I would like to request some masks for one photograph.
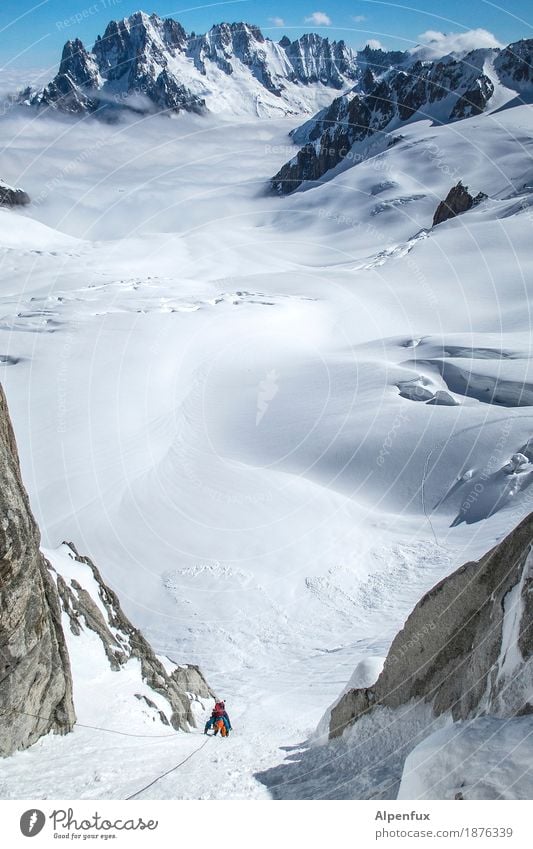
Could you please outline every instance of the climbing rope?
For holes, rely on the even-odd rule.
[[[148,739],[164,739],[175,738],[176,734],[154,735],[139,734],[128,732],[120,731],[103,727],[89,725],[75,721],[74,726],[102,732],[112,733],[124,736]],[[53,717],[47,717],[27,712],[15,707],[11,707],[6,710],[1,712],[0,715],[4,715],[15,712],[16,713],[49,722],[56,719]]]
[[[192,752],[182,761],[156,778],[144,787],[135,793],[127,797],[126,800],[130,800],[139,795],[159,781],[185,764],[209,742],[209,736],[197,749]]]

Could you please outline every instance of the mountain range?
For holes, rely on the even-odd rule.
[[[229,112],[268,115],[296,114],[324,106],[307,129],[308,140],[313,141],[334,123],[353,123],[353,140],[361,138],[361,127],[379,131],[394,118],[405,121],[427,104],[428,116],[452,121],[483,111],[501,85],[517,92],[531,87],[532,40],[522,40],[503,49],[484,48],[423,61],[418,50],[388,51],[367,46],[361,51],[352,50],[344,41],[333,41],[312,32],[292,41],[286,36],[277,42],[265,37],[258,26],[242,22],[216,24],[206,34],[187,33],[178,21],[139,11],[124,19],[111,21],[89,52],[80,39],[66,41],[57,73],[48,85],[39,90],[26,89],[20,97],[24,103],[79,114],[128,108],[138,112],[155,111]],[[336,91],[344,93],[331,103]]]
[[[306,182],[319,180],[345,159],[359,161],[381,151],[398,139],[391,134],[410,120],[427,119],[437,123],[448,123],[498,109],[533,92],[533,40],[523,39],[502,49],[486,47],[427,60],[419,50],[386,51],[368,46],[356,52],[343,41],[332,41],[312,32],[292,41],[286,36],[277,42],[265,37],[257,26],[243,22],[216,24],[204,35],[188,34],[178,21],[138,12],[129,17],[110,22],[90,52],[79,39],[70,40],[64,46],[58,72],[50,83],[40,90],[25,89],[19,97],[24,104],[78,115],[93,114],[109,118],[127,110],[135,113],[166,112],[173,114],[183,112],[279,117],[315,113],[313,117],[291,132],[292,139],[302,149],[273,176],[270,187],[278,194],[288,194]]]
[[[380,73],[368,68],[362,86],[355,86],[335,99],[331,104],[291,134],[295,142],[303,145],[297,155],[284,165],[272,180],[273,190],[281,194],[291,193],[305,181],[317,181],[347,158],[351,164],[381,152],[400,138],[391,134],[410,120],[427,120],[439,124],[457,121],[501,108],[509,103],[518,104],[533,93],[533,40],[524,39],[503,49],[487,48],[474,50],[459,58],[452,55],[433,61],[416,60],[408,66],[390,68]]]
[[[307,34],[293,41],[286,37],[277,42],[265,38],[258,27],[246,23],[218,24],[203,35],[187,34],[178,21],[138,12],[125,19],[109,23],[102,37],[98,37],[90,52],[78,38],[65,43],[58,72],[52,81],[41,91],[25,90],[23,100],[31,105],[46,106],[76,114],[128,107],[136,111],[202,111],[281,115],[305,112],[329,102],[334,92],[354,85],[361,77],[366,65],[373,62],[373,57],[356,53],[342,41],[332,42],[316,34]]]

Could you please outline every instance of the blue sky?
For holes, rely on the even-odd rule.
[[[215,22],[244,20],[258,24],[269,37],[280,38],[285,31],[291,38],[313,29],[336,39],[342,38],[355,47],[362,47],[369,40],[379,42],[387,48],[404,49],[418,42],[420,34],[432,31],[463,33],[472,29],[483,28],[494,34],[498,41],[505,43],[524,37],[533,37],[533,8],[530,0],[441,0],[406,0],[402,3],[367,0],[278,0],[259,2],[255,0],[230,0],[226,2],[196,3],[192,0],[133,0],[0,0],[0,67],[7,69],[26,68],[56,68],[64,41],[78,36],[90,47],[97,35],[102,33],[109,19],[124,17],[140,8],[147,12],[177,18],[188,31],[202,32]]]

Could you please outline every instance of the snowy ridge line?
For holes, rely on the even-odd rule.
[[[126,801],[133,799],[162,779],[182,766],[188,761],[197,753],[206,746],[209,741],[209,736],[199,747],[192,752],[182,761],[155,779],[150,783],[135,793],[127,797],[126,796]]]

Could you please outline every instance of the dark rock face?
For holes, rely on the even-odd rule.
[[[477,50],[460,60],[448,59],[435,62],[414,61],[410,66],[392,67],[380,68],[376,60],[369,62],[357,86],[334,101],[329,108],[320,112],[306,126],[307,143],[292,161],[286,164],[271,180],[271,187],[277,194],[289,194],[308,180],[318,180],[348,156],[354,144],[368,139],[370,144],[384,142],[384,136],[416,115],[426,118],[438,115],[437,121],[452,121],[478,114],[485,109],[494,91],[493,83],[483,72],[483,63]],[[292,133],[298,141],[302,140],[301,129]],[[444,115],[442,105],[436,112],[435,104],[446,103]],[[354,157],[354,164],[360,159]]]
[[[19,188],[12,188],[0,180],[0,206],[15,206],[26,205],[30,203],[30,198],[26,192]]]
[[[485,110],[488,102],[494,93],[494,86],[490,78],[483,74],[473,82],[473,84],[457,101],[450,115],[451,120],[463,119],[480,114]]]
[[[63,735],[71,730],[75,721],[70,664],[61,624],[61,612],[54,584],[50,576],[49,565],[39,550],[40,537],[21,478],[17,449],[4,394],[0,386],[0,756],[7,756],[20,749],[26,748],[50,731]]]
[[[98,108],[97,100],[91,96],[98,86],[98,69],[93,57],[86,50],[83,44],[79,39],[65,43],[58,73],[39,95],[39,106],[53,107],[57,104],[61,104],[61,111],[73,114],[81,114],[94,111]],[[35,96],[30,95],[29,102],[35,102]],[[26,91],[21,97],[28,96]]]
[[[363,689],[351,690],[342,697],[331,713],[330,737],[338,737],[349,726],[365,718],[365,732],[371,730],[373,717],[384,709],[402,709],[409,705],[425,705],[433,718],[448,714],[456,721],[488,714],[504,717],[528,714],[533,710],[533,606],[532,602],[533,580],[533,513],[478,562],[469,562],[434,587],[416,606],[392,644],[382,672],[374,686]],[[397,731],[399,740],[401,736],[401,719]]]
[[[393,116],[393,109],[387,97],[388,91],[385,83],[379,83],[374,89],[372,95],[366,96],[355,95],[350,98],[343,96],[335,100],[329,109],[325,111],[320,122],[311,132],[309,136],[310,141],[298,153],[295,158],[285,165],[271,181],[272,188],[279,194],[289,194],[305,182],[318,180],[345,159],[355,142],[362,141],[383,129],[389,124]]]
[[[452,187],[447,196],[438,206],[433,219],[433,227],[467,211],[468,211],[487,197],[484,193],[479,193],[475,197],[471,195],[466,187],[459,181],[456,186]]]
[[[78,38],[73,41],[68,41],[64,46],[58,74],[68,76],[74,81],[84,88],[96,88],[98,84],[98,71],[93,59],[85,49],[83,43]]]
[[[74,560],[89,567],[97,587],[98,597],[106,612],[105,616],[90,594],[73,578],[68,584],[61,575],[57,575],[57,587],[63,608],[69,617],[71,630],[77,637],[87,628],[97,634],[101,641],[111,668],[117,672],[133,657],[140,661],[143,681],[155,692],[163,696],[170,704],[172,712],[169,723],[176,729],[188,730],[189,726],[195,727],[190,695],[205,698],[213,697],[212,692],[198,667],[194,666],[179,667],[169,675],[141,632],[135,628],[123,612],[117,595],[105,584],[99,571],[90,558],[79,555],[73,543],[67,543]],[[168,724],[166,717],[162,714],[164,724]]]
[[[515,88],[519,91],[533,81],[533,39],[523,39],[507,46],[499,55],[495,62],[495,68],[501,77],[503,82]]]

